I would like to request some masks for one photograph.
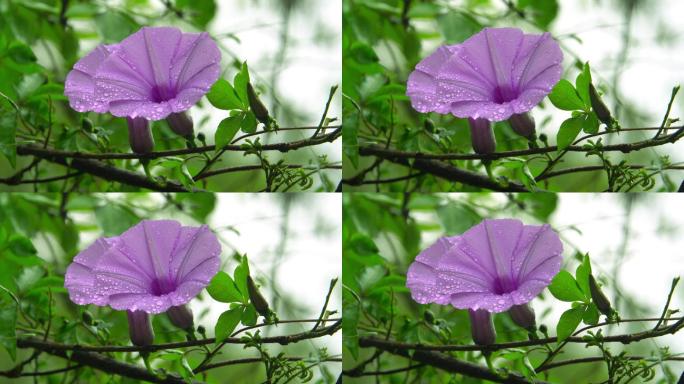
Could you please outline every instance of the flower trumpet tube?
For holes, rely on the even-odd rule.
[[[474,151],[479,154],[487,154],[495,152],[496,146],[496,142],[491,124],[488,120],[482,119],[469,119],[469,123],[471,135],[472,146]]]
[[[475,344],[482,345],[489,345],[495,343],[496,335],[490,311],[481,310],[469,310],[468,312],[470,317],[472,338]]]
[[[136,118],[127,118],[130,145],[133,152],[141,154],[148,153],[152,151],[154,147],[154,140],[149,125],[149,120],[138,117]]]
[[[128,324],[129,328],[129,335],[132,343],[137,346],[144,346],[152,344],[154,339],[154,335],[149,314],[143,311],[127,311]]]

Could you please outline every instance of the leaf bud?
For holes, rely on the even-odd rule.
[[[254,306],[257,312],[262,316],[268,318],[271,312],[267,301],[261,294],[255,284],[251,276],[247,276],[247,282],[248,294],[251,302]]]

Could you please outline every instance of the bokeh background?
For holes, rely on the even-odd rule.
[[[658,127],[663,120],[672,89],[684,81],[681,69],[684,27],[677,17],[684,9],[684,3],[676,0],[574,0],[570,1],[482,0],[410,2],[408,19],[403,19],[404,2],[391,0],[377,2],[350,0],[345,2],[344,51],[345,91],[357,104],[345,104],[345,180],[373,164],[373,157],[360,157],[358,165],[354,155],[357,143],[386,143],[388,128],[393,126],[392,147],[407,151],[441,153],[444,145],[451,153],[472,152],[468,128],[463,120],[436,114],[420,114],[414,111],[404,94],[406,79],[418,61],[430,54],[440,45],[460,43],[485,27],[518,27],[529,33],[550,32],[559,42],[564,54],[563,77],[573,83],[584,62],[590,62],[594,84],[604,94],[603,99],[624,128]],[[678,142],[627,154],[612,152],[609,156],[614,165],[625,159],[630,164],[658,165],[666,155],[672,164],[680,164],[684,159],[682,143]],[[603,191],[606,187],[606,172],[583,172],[554,179],[542,188],[554,191]],[[531,111],[537,122],[537,134],[546,133],[552,146],[561,123],[570,116],[570,112],[557,110],[547,99]],[[498,151],[527,148],[526,141],[515,135],[506,123],[498,123],[495,128]],[[604,145],[640,141],[653,137],[653,130],[602,136]],[[657,176],[655,190],[674,191],[682,181],[681,170],[673,170]],[[418,191],[468,191],[465,187],[429,179],[410,186]],[[565,157],[561,168],[600,164],[598,158],[575,153]],[[408,168],[384,162],[380,168],[380,179],[406,176]],[[684,111],[684,98],[680,93],[672,107],[670,118],[679,118]],[[461,168],[485,172],[478,161],[457,163]],[[378,186],[382,191],[398,191],[405,187],[405,182]],[[348,186],[349,190],[371,191],[377,187],[372,185]],[[432,118],[435,132],[428,132],[424,126],[425,117]],[[541,171],[540,162],[531,161],[529,167],[534,175]],[[500,174],[519,179],[521,175],[500,170]],[[378,133],[363,128],[366,123],[374,124]],[[377,178],[375,170],[368,179]],[[395,101],[390,109],[389,97]],[[359,125],[358,134],[352,127]],[[363,112],[357,114],[357,105]]]
[[[60,18],[61,0],[1,0],[0,7],[0,46],[15,44],[23,47],[10,50],[0,49],[0,91],[20,105],[28,122],[47,124],[34,115],[47,117],[47,95],[54,101],[54,137],[59,137],[60,149],[94,150],[90,141],[97,137],[81,131],[81,115],[70,109],[62,91],[64,79],[75,62],[99,44],[118,42],[143,26],[177,26],[185,32],[207,31],[217,42],[222,52],[222,77],[231,82],[245,60],[249,66],[252,83],[280,127],[316,126],[321,118],[331,87],[341,83],[341,1],[291,0],[172,0],[69,0],[66,15],[68,27],[62,27]],[[341,161],[341,140],[286,153],[267,153],[272,164],[283,158],[288,163],[315,166],[320,163],[337,164]],[[264,187],[263,171],[247,171],[212,177],[207,189],[217,191],[258,191]],[[195,134],[203,133],[211,145],[217,125],[228,116],[228,111],[216,109],[204,98],[189,111],[195,123]],[[95,133],[104,132],[114,148],[129,151],[125,119],[92,113],[82,114],[92,120]],[[185,147],[185,142],[171,133],[164,121],[152,124],[157,150]],[[325,169],[314,176],[311,190],[334,190],[340,177],[339,169]],[[261,143],[289,142],[308,138],[313,131],[286,131],[261,135]],[[225,154],[215,168],[260,163],[256,157],[237,152]],[[340,118],[341,93],[338,89],[331,103],[328,118]],[[4,156],[0,156],[0,178],[11,176],[15,171]],[[0,116],[12,117],[14,112],[7,100],[0,98]],[[31,185],[13,186],[0,185],[5,190],[32,190]],[[190,161],[188,166],[193,174],[199,169],[200,162]],[[36,89],[47,80],[50,84],[49,90],[41,88],[40,96],[36,96]],[[17,169],[30,163],[30,158],[19,158]],[[52,166],[46,176],[54,176],[62,167]],[[0,151],[9,140],[6,136],[0,135]],[[124,163],[124,168],[141,170],[137,165]],[[32,138],[20,135],[17,140],[26,141]],[[100,191],[107,187],[97,186],[93,190]],[[331,121],[330,125],[337,125],[340,121]]]
[[[0,252],[0,284],[20,296],[25,310],[47,311],[47,290],[27,293],[40,280],[53,290],[53,331],[51,338],[92,345],[96,343],[82,323],[81,313],[86,307],[71,303],[62,285],[65,269],[75,255],[102,235],[118,235],[142,219],[176,219],[187,225],[207,224],[216,232],[222,245],[222,270],[231,275],[238,264],[236,254],[248,255],[251,274],[261,286],[261,290],[280,319],[316,319],[320,313],[331,280],[341,276],[341,196],[336,194],[110,194],[78,195],[0,193],[0,224],[3,243],[9,233],[29,237],[36,254]],[[279,350],[291,356],[315,356],[321,348],[330,356],[341,356],[341,335],[339,331],[334,335],[284,346],[268,345],[269,352],[275,356]],[[223,383],[228,376],[231,382],[250,384],[265,380],[263,365],[249,364],[231,366],[208,371],[206,382]],[[204,325],[210,337],[220,313],[228,309],[228,304],[216,302],[203,290],[190,304],[195,316],[195,325]],[[113,340],[128,344],[127,318],[123,312],[89,305],[88,309],[96,320],[105,322]],[[185,340],[183,333],[171,327],[163,315],[154,316],[156,342]],[[339,375],[341,363],[333,362],[314,368],[314,383],[332,383]],[[311,323],[280,325],[260,328],[262,335],[281,335],[304,332],[311,328]],[[255,350],[229,344],[214,361],[259,356]],[[68,383],[78,374],[84,382],[105,382],[109,375],[83,368],[69,373]],[[40,358],[40,370],[65,367],[64,360],[46,355]],[[340,283],[332,294],[328,310],[339,311],[333,317],[341,317]],[[0,347],[0,370],[10,369],[15,365],[4,349]],[[188,355],[190,366],[196,366],[201,356],[195,352]],[[12,379],[0,377],[0,382],[33,382],[32,378]],[[155,366],[175,370],[169,363],[156,359]],[[18,360],[30,356],[30,350],[17,350]],[[43,382],[61,381],[63,376],[38,378]],[[133,356],[118,356],[126,361],[142,363]],[[75,324],[73,332],[65,324]]]
[[[519,194],[472,193],[468,194],[353,194],[344,197],[344,254],[343,265],[345,284],[362,297],[359,333],[372,334],[377,325],[368,330],[366,317],[388,320],[388,299],[377,294],[378,287],[387,285],[394,289],[396,302],[393,339],[440,344],[422,323],[424,310],[431,309],[437,319],[447,320],[454,339],[469,343],[469,324],[465,311],[437,305],[420,305],[414,302],[405,286],[406,270],[417,254],[442,236],[459,234],[486,218],[517,218],[528,224],[548,223],[559,233],[564,246],[562,268],[574,273],[582,254],[589,253],[593,273],[604,285],[603,289],[622,318],[659,317],[666,302],[673,278],[684,275],[684,239],[679,232],[684,220],[679,214],[684,208],[684,198],[676,194]],[[548,381],[562,383],[603,382],[606,378],[605,362],[567,366],[549,371]],[[649,356],[668,346],[671,354],[683,353],[684,334],[680,333],[627,345],[610,343],[613,355],[625,350],[631,355]],[[555,335],[556,325],[562,313],[570,308],[570,303],[558,301],[546,290],[531,303],[537,314],[537,323],[547,325],[550,335]],[[436,382],[449,376],[430,369],[379,377],[382,382],[392,383],[403,381]],[[505,315],[494,315],[499,342],[527,339],[527,334],[518,331]],[[684,367],[682,361],[673,361],[656,368],[656,383],[676,383]],[[653,327],[653,322],[625,323],[603,327],[604,335],[645,331]],[[571,343],[555,361],[600,355],[600,350]],[[368,370],[385,370],[408,366],[408,360],[385,354],[380,358],[381,366],[369,365]],[[347,347],[345,351],[345,369],[350,369],[373,353],[371,349],[360,349],[359,358],[355,360]],[[684,287],[679,285],[672,296],[671,310],[684,307]],[[459,358],[485,364],[480,354],[457,353]],[[364,266],[357,255],[378,254],[382,258]],[[528,355],[533,367],[541,363],[540,353],[534,351]],[[375,377],[348,379],[352,383],[374,383]],[[372,240],[377,248],[376,254],[364,238]],[[345,345],[353,343],[344,329]],[[463,378],[464,382],[477,384],[481,381]],[[345,294],[345,310],[351,302]],[[494,361],[502,365],[506,361],[499,357]]]

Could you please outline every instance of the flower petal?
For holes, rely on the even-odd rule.
[[[439,73],[441,68],[454,53],[460,48],[457,44],[450,46],[440,46],[437,50],[417,64],[415,69],[409,76],[407,83],[407,96],[410,98],[413,108],[421,112],[431,112],[448,113],[448,103],[440,103],[437,99],[437,82],[436,78]]]
[[[179,44],[173,59],[170,74],[172,81],[173,88],[179,92],[187,88],[197,88],[204,89],[205,94],[218,79],[220,72],[220,66],[221,54],[216,44],[206,32],[200,34],[184,34]]]
[[[535,86],[550,92],[551,90],[560,79],[562,71],[562,66],[563,54],[557,42],[553,39],[549,33],[545,33],[541,35],[525,35],[512,67],[513,79],[518,89],[522,91],[531,86]]]
[[[208,283],[213,276],[217,273],[219,265],[219,260],[218,256],[221,251],[220,245],[214,233],[207,226],[203,226],[198,228],[187,227],[183,227],[179,234],[178,244],[174,251],[170,266],[170,272],[174,279],[178,284],[182,284],[186,280],[193,280]]]
[[[525,281],[531,279],[543,281],[548,285],[560,269],[562,261],[562,256],[563,247],[557,233],[551,229],[547,224],[543,226],[525,226],[519,243],[514,252],[513,267],[519,281]]]
[[[121,244],[120,249],[126,254],[136,256],[132,259],[149,275],[153,278],[159,280],[168,280],[172,278],[169,274],[172,255],[181,227],[179,222],[172,220],[144,220],[129,229],[120,236]]]
[[[489,82],[499,89],[501,97],[506,101],[514,99],[516,95],[511,76],[514,59],[523,39],[523,31],[516,28],[485,28],[480,32],[474,35],[464,42],[458,56],[474,70],[483,75]]]
[[[110,55],[117,47],[117,45],[99,45],[95,49],[79,60],[68,74],[65,81],[65,95],[69,100],[70,106],[75,110],[81,112],[92,111],[100,113],[107,111],[107,104],[99,101],[95,95],[95,83],[93,79],[99,67]]]
[[[93,269],[99,262],[101,258],[113,244],[113,240],[105,238],[100,238],[87,248],[74,257],[73,261],[68,267],[65,274],[65,288],[68,290],[70,298],[75,303],[83,305],[93,303],[93,304],[102,305],[106,304],[107,294],[96,289],[95,275],[93,273]]]

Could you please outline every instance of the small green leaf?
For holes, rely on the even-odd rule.
[[[589,86],[592,82],[592,79],[589,64],[588,62],[584,64],[582,72],[577,76],[575,83],[576,88],[577,92],[585,105],[587,110],[591,107],[591,103],[589,91]]]
[[[549,97],[554,106],[560,109],[569,111],[580,110],[585,110],[585,105],[575,89],[571,83],[565,79],[561,79],[557,85],[553,89],[549,95]]]
[[[245,114],[245,117],[242,126],[242,131],[246,133],[252,133],[256,132],[257,122],[256,118],[253,112],[251,111],[250,111]]]
[[[253,305],[251,304],[246,306],[243,314],[241,319],[241,323],[247,326],[252,326],[256,325],[258,316],[256,311]]]
[[[562,301],[572,302],[575,301],[586,301],[585,295],[582,292],[577,283],[571,274],[565,270],[561,270],[554,278],[548,287],[553,296]]]
[[[244,302],[243,297],[231,277],[226,273],[220,270],[212,279],[210,283],[207,287],[207,290],[211,297],[220,302],[228,303],[237,302]]]
[[[236,285],[239,290],[242,294],[243,298],[243,302],[249,302],[249,297],[247,285],[247,277],[250,273],[249,268],[247,256],[243,256],[239,265],[235,268],[233,277]]]
[[[583,315],[583,322],[590,325],[595,325],[598,323],[600,314],[599,313],[598,309],[594,303],[592,303],[587,306],[585,313]]]
[[[583,123],[583,131],[589,134],[593,134],[598,133],[600,123],[595,113],[596,112],[592,112],[587,114],[586,118]]]
[[[558,342],[562,342],[564,340],[572,334],[578,326],[582,320],[585,309],[584,305],[566,310],[561,316],[556,328],[557,334]]]
[[[581,131],[585,120],[581,117],[574,117],[566,120],[562,123],[557,134],[557,145],[559,151],[564,149],[571,145],[575,140]]]
[[[233,85],[234,83],[234,88],[237,94],[242,101],[244,101],[246,107],[248,98],[247,91],[247,85],[250,81],[250,78],[247,63],[243,62],[242,66],[240,71],[235,75]]]
[[[219,79],[212,87],[207,94],[207,98],[214,107],[225,110],[245,109],[244,103],[240,99],[234,88],[224,79]]]
[[[230,143],[240,129],[244,118],[245,113],[242,113],[223,119],[219,124],[214,137],[215,141],[216,151],[218,151],[225,146]]]
[[[228,310],[222,313],[219,318],[215,326],[215,332],[216,342],[218,343],[230,336],[233,331],[237,326],[240,322],[244,308],[244,306],[240,306]]]
[[[591,294],[589,286],[589,277],[592,271],[590,261],[589,255],[585,254],[583,258],[582,263],[577,267],[576,271],[575,276],[577,283],[583,292],[585,297],[590,298]]]

